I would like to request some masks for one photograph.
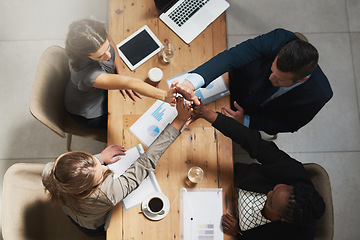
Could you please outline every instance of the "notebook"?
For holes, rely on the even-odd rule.
[[[223,213],[223,194],[221,188],[198,188],[190,189],[181,187],[180,192],[180,239],[185,240],[191,239],[202,240],[223,240],[224,236],[221,225],[221,220]]]
[[[156,5],[160,20],[161,20],[172,30],[186,43],[188,44],[194,39],[209,25],[229,7],[229,3],[224,0],[154,0]]]

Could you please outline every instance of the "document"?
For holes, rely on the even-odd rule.
[[[230,94],[230,91],[228,90],[226,85],[222,76],[220,76],[213,81],[205,88],[200,88],[195,91],[196,96],[201,98],[201,100],[204,105],[214,101]],[[189,74],[190,73],[187,72],[180,74],[167,80],[166,81],[169,88],[170,88],[171,84],[174,80],[178,80],[180,84],[181,83],[182,83]]]
[[[180,235],[182,240],[223,240],[223,233],[221,224],[222,210],[222,188],[210,188],[190,189],[182,188],[180,191]]]
[[[161,192],[161,189],[156,178],[154,173],[150,172],[149,174],[143,181],[138,188],[133,191],[126,197],[122,200],[122,204],[125,210],[129,209],[142,203],[143,199],[144,199],[149,195],[154,192]],[[132,164],[134,162],[145,152],[141,144],[139,144],[134,147],[127,150],[125,155],[121,155],[121,159],[114,163],[107,165],[108,168],[114,172],[114,179],[120,177]]]
[[[131,133],[135,135],[135,136],[140,142],[149,147],[151,144],[165,128],[166,126],[174,120],[177,115],[176,107],[171,107],[168,103],[158,100],[129,128]]]

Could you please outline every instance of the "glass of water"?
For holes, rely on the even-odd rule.
[[[172,44],[167,40],[166,39],[162,47],[161,52],[164,62],[168,62],[167,63],[171,62],[172,59],[175,53],[175,48],[173,44]]]
[[[193,187],[203,179],[204,173],[204,172],[200,167],[196,166],[191,168],[190,168],[187,175],[186,183],[189,187]]]

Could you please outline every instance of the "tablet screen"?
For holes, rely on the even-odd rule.
[[[159,49],[159,45],[154,40],[144,28],[142,31],[141,31],[124,44],[118,47],[119,49],[133,66],[137,65],[138,63],[156,50]]]

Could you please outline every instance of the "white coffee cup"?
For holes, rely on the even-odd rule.
[[[160,196],[152,196],[146,203],[143,207],[143,209],[142,210],[147,212],[153,215],[163,215],[165,212],[165,208],[164,210],[165,204],[163,200]]]
[[[158,82],[162,79],[163,75],[163,73],[161,69],[156,67],[149,69],[148,75],[149,79],[153,82]]]

